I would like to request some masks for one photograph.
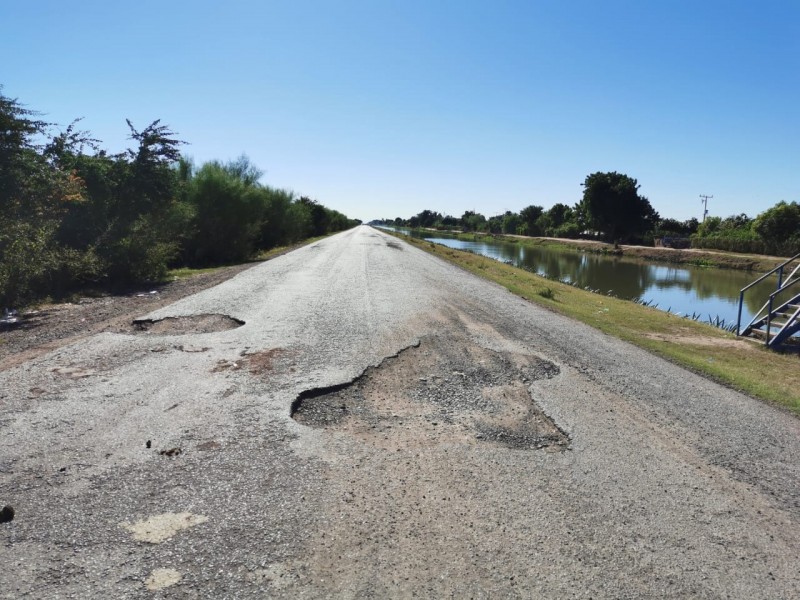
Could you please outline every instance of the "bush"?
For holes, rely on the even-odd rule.
[[[546,299],[550,299],[551,300],[555,299],[555,293],[550,287],[546,287],[539,291],[538,290],[538,295]]]
[[[580,235],[581,232],[580,227],[577,223],[573,222],[567,222],[557,228],[553,231],[553,236],[562,238],[577,239]]]
[[[178,255],[180,247],[178,240],[168,241],[164,237],[157,221],[149,214],[138,219],[124,237],[116,240],[104,249],[106,264],[105,270],[109,279],[115,283],[138,282],[153,282],[163,280],[171,263]]]
[[[188,184],[187,201],[193,207],[192,236],[187,242],[185,256],[191,264],[201,265],[226,263],[248,259],[254,253],[264,213],[265,199],[245,158],[225,165],[215,161],[205,164]]]
[[[60,297],[81,284],[99,279],[103,271],[103,264],[93,249],[79,250],[58,245],[54,235],[57,224],[53,223],[37,226],[27,222],[0,220],[0,307],[6,308],[22,306],[44,296]]]

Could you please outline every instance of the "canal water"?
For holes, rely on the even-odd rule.
[[[640,299],[660,309],[680,315],[697,316],[704,322],[722,320],[728,326],[736,323],[740,290],[757,278],[760,274],[737,270],[666,264],[551,247],[532,247],[505,241],[474,241],[458,239],[440,232],[425,232],[396,229],[405,234],[456,249],[469,251],[520,267],[548,278],[568,282],[582,288],[631,300]],[[742,314],[743,325],[747,324],[776,286],[777,278],[773,276],[746,293]]]

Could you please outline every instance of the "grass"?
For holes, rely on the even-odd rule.
[[[760,345],[743,340],[710,325],[694,321],[628,301],[593,293],[551,280],[476,254],[455,250],[397,234],[405,241],[464,269],[506,287],[511,292],[555,312],[580,321],[618,338],[634,344],[679,365],[752,396],[786,408],[800,416],[800,356],[775,353]]]
[[[255,255],[252,259],[245,262],[261,262],[266,261],[298,248],[319,241],[334,234],[327,234],[327,235],[309,238],[295,244],[275,247],[268,250],[261,251]],[[182,279],[216,271],[225,267],[235,265],[219,265],[219,266],[199,268],[181,267],[169,270],[164,281],[172,281],[178,279]]]
[[[224,267],[220,266],[215,267],[199,268],[182,267],[171,269],[167,272],[166,281],[171,281],[177,279],[183,279],[206,273],[210,273],[218,270]]]

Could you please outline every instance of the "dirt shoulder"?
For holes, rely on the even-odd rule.
[[[82,297],[76,302],[40,305],[22,312],[20,321],[12,325],[0,325],[0,371],[6,370],[79,339],[102,332],[128,330],[134,318],[221,283],[259,263],[246,263],[226,267],[161,284],[146,286],[121,294],[107,294],[96,297]]]

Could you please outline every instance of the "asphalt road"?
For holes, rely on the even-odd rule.
[[[800,422],[793,416],[715,384],[624,343],[542,309],[369,227],[359,227],[249,269],[231,280],[155,312],[128,333],[102,333],[0,372],[0,503],[14,506],[15,520],[0,524],[0,596],[9,598],[456,597],[634,598],[661,597],[798,598],[800,587]]]

